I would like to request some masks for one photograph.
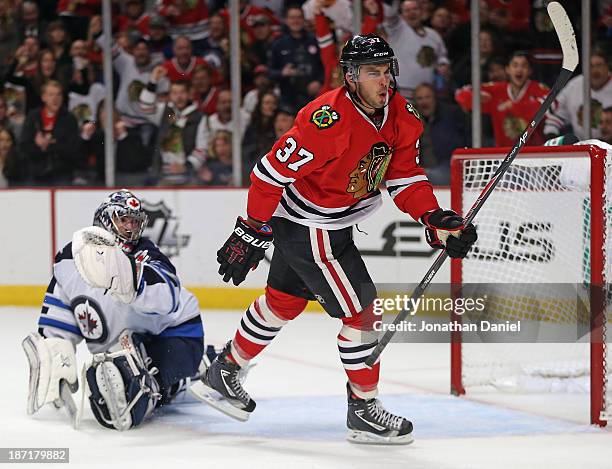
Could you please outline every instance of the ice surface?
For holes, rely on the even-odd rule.
[[[258,407],[247,424],[233,421],[203,404],[186,397],[159,412],[154,419],[138,429],[123,433],[103,429],[97,424],[87,407],[80,431],[73,430],[62,413],[48,407],[31,417],[26,416],[27,366],[19,341],[36,327],[37,309],[2,307],[0,311],[0,361],[2,369],[0,441],[2,447],[70,447],[70,467],[169,468],[377,468],[540,468],[547,464],[559,468],[612,468],[612,431],[588,426],[588,401],[585,395],[508,395],[481,390],[466,398],[448,396],[449,357],[448,346],[443,344],[394,344],[386,350],[382,361],[381,397],[386,408],[411,418],[415,426],[415,443],[405,447],[356,446],[345,441],[345,376],[338,359],[335,338],[339,328],[339,322],[319,314],[305,314],[289,324],[259,358],[247,381],[247,389],[258,402]],[[232,336],[241,312],[205,312],[203,314],[208,343],[221,344]],[[87,353],[79,348],[79,359],[85,359]]]

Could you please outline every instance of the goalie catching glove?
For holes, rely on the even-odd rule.
[[[116,298],[123,303],[128,304],[135,300],[142,273],[142,267],[133,258],[125,254],[121,247],[117,244],[115,236],[102,228],[95,226],[91,226],[80,230],[74,233],[72,241],[72,253],[77,270],[85,282],[92,287],[106,289]]]
[[[257,229],[241,217],[238,217],[233,233],[231,235],[217,253],[217,260],[220,265],[219,274],[223,276],[223,281],[227,283],[231,279],[235,285],[239,285],[245,278],[248,272],[256,268],[258,264],[264,257],[265,250],[271,245],[273,240],[272,230],[267,224]]]
[[[439,249],[445,249],[450,258],[465,258],[471,247],[476,242],[477,238],[476,229],[473,224],[464,225],[462,217],[452,210],[445,210],[440,209],[427,213],[421,218],[426,227],[425,233],[427,242],[434,248]]]

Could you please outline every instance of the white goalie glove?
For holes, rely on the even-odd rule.
[[[77,270],[85,282],[92,287],[106,289],[117,299],[126,304],[133,302],[136,296],[142,273],[140,265],[132,258],[126,255],[116,241],[114,235],[100,227],[92,226],[80,230],[74,233],[72,241],[72,253]]]
[[[69,340],[58,338],[45,338],[36,332],[32,332],[22,342],[22,346],[26,354],[30,369],[29,387],[27,413],[31,415],[37,411],[46,404],[52,403],[58,408],[66,406],[70,414],[77,411],[70,393],[78,391],[77,367],[74,346]]]

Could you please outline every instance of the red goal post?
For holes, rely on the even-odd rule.
[[[491,214],[496,205],[496,196],[511,202],[514,192],[517,199],[524,199],[527,204],[532,197],[535,205],[547,191],[552,193],[552,203],[561,196],[554,192],[566,190],[559,186],[560,172],[569,173],[569,177],[585,178],[579,174],[572,175],[572,167],[588,168],[590,176],[590,186],[583,190],[586,196],[573,196],[578,200],[582,197],[583,203],[590,198],[588,230],[590,257],[590,266],[584,270],[589,277],[584,280],[591,284],[590,297],[590,421],[603,427],[611,416],[606,407],[606,321],[606,284],[612,280],[605,275],[611,269],[606,259],[606,231],[611,225],[609,211],[610,203],[606,198],[608,160],[610,156],[606,150],[594,145],[575,145],[552,147],[524,147],[504,178],[486,203],[474,222],[480,229],[495,218]],[[454,152],[451,162],[451,204],[453,209],[464,215],[508,151],[506,148],[485,148],[480,149],[461,149]],[[465,261],[453,259],[451,265],[451,282],[455,289],[464,283],[496,281],[499,272],[499,280],[519,283],[524,281],[520,272],[500,273],[513,262],[500,258],[493,262],[473,260],[469,256]],[[451,333],[451,393],[458,395],[466,394],[466,360],[461,331]],[[505,210],[522,212],[521,204],[506,206]],[[482,276],[463,273],[469,271],[482,271]],[[451,319],[460,322],[462,317],[453,313]],[[555,206],[546,208],[554,215]]]

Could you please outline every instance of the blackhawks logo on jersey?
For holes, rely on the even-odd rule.
[[[326,129],[334,125],[336,121],[338,121],[340,117],[339,114],[328,105],[323,105],[312,113],[310,120],[318,129]]]
[[[359,162],[356,168],[349,174],[349,183],[346,191],[353,194],[353,198],[360,198],[367,194],[375,191],[383,180],[385,174],[392,155],[392,151],[388,145],[382,141],[373,145],[368,153]]]

